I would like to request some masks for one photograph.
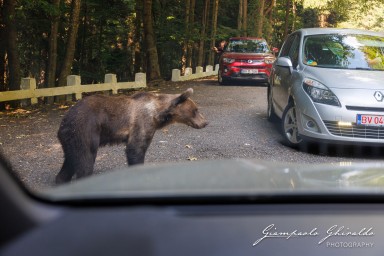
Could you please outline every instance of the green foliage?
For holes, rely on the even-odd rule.
[[[304,0],[304,4],[305,8],[314,8],[319,10],[319,14],[326,14],[328,26],[337,27],[359,28],[378,31],[383,30],[384,10],[384,0],[326,0],[322,1],[314,0]]]
[[[52,5],[49,1],[41,0],[19,0],[19,5],[17,9],[20,16],[26,16],[24,17],[30,16],[27,14],[32,14],[36,15],[36,17],[46,16],[47,17],[52,15],[58,15],[59,14],[59,10]]]
[[[81,8],[81,21],[78,34],[75,57],[73,64],[72,73],[81,75],[83,83],[98,83],[103,81],[105,73],[116,73],[120,81],[134,80],[135,65],[140,64],[139,70],[146,71],[145,55],[146,50],[143,44],[143,34],[141,23],[135,19],[140,18],[140,13],[136,13],[136,0],[83,0]],[[48,57],[48,42],[52,17],[60,16],[60,23],[58,39],[58,70],[63,59],[68,30],[68,22],[70,10],[70,1],[61,1],[60,9],[55,8],[49,0],[17,0],[17,10],[18,48],[23,76],[32,76],[38,79],[38,86],[43,86]],[[197,58],[197,49],[201,39],[205,42],[205,58],[209,53],[212,8],[213,0],[211,3],[206,38],[200,38],[202,16],[205,1],[196,1],[195,16],[194,23],[188,25],[186,30],[185,17],[185,1],[177,0],[153,0],[153,14],[155,37],[159,58],[161,73],[165,79],[170,79],[172,69],[181,67],[184,45],[186,41],[193,50],[192,62],[194,66]],[[355,27],[373,30],[383,30],[384,20],[384,0],[379,0],[294,0],[289,7],[288,32],[304,27],[319,27],[319,15],[325,15],[327,26],[338,27]],[[217,32],[215,42],[240,34],[237,28],[237,19],[239,7],[239,0],[220,0],[219,4]],[[267,38],[270,45],[280,47],[284,39],[286,8],[286,0],[276,0],[276,7],[272,10],[273,16],[272,22],[268,17],[264,17],[263,36]],[[257,16],[258,0],[248,0],[248,10],[247,33],[250,37],[255,35],[257,22],[260,17]],[[269,8],[270,1],[266,1],[265,11]],[[295,7],[295,13],[293,13],[293,2]],[[210,64],[204,61],[204,65]]]
[[[345,20],[337,25],[340,27],[348,27],[365,29],[377,31],[383,31],[384,23],[384,2],[381,0],[367,0],[361,3],[354,0],[349,7],[349,11],[347,15]]]
[[[312,8],[308,8],[304,10],[302,18],[303,22],[303,28],[318,27],[319,27],[319,20],[318,22],[319,13],[318,9]]]

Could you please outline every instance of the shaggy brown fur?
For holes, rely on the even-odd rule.
[[[75,174],[78,179],[92,174],[97,152],[100,145],[126,143],[126,155],[128,164],[132,165],[144,163],[145,154],[151,142],[156,130],[175,122],[182,123],[197,129],[203,128],[207,125],[207,121],[199,112],[195,103],[189,98],[194,90],[190,88],[181,94],[158,94],[142,92],[130,96],[122,95],[117,97],[100,95],[89,96],[81,100],[69,110],[63,119],[58,132],[58,136],[64,152],[64,163],[56,178],[56,183],[58,184],[70,181]]]

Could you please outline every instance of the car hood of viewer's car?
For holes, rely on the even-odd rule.
[[[380,90],[384,90],[384,71],[357,70],[347,69],[335,69],[316,67],[307,66],[305,69],[306,77],[314,79],[324,84],[329,88],[352,89],[361,89]]]
[[[150,164],[118,170],[114,170],[104,174],[96,175],[53,188],[38,192],[45,198],[56,201],[82,199],[114,199],[194,197],[237,196],[248,196],[311,195],[315,194],[322,195],[353,195],[358,194],[369,195],[376,194],[384,196],[384,162],[342,163],[310,165],[296,164],[284,164],[252,160],[235,159],[233,160],[210,160],[180,164]]]

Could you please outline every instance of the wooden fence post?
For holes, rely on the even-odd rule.
[[[197,66],[196,69],[196,74],[204,73],[203,72],[203,67],[201,66]]]
[[[32,96],[34,93],[35,88],[36,90],[36,80],[33,78],[22,78],[20,88],[22,90],[29,90]],[[38,99],[36,97],[32,97],[30,100],[28,99],[21,100],[20,103],[21,107],[29,106],[29,105],[38,103]]]
[[[76,75],[70,75],[68,76],[67,77],[67,86],[74,86],[81,85],[81,77]],[[82,97],[82,93],[80,92],[75,92],[75,96],[76,100],[80,100]],[[66,100],[68,101],[72,101],[72,94],[68,95],[66,95]]]
[[[180,81],[180,70],[178,69],[172,69],[172,77],[171,81],[175,82]]]
[[[136,83],[143,87],[146,87],[146,74],[141,72],[137,73],[135,75],[135,83]]]
[[[192,68],[188,67],[185,69],[184,77],[185,76],[189,76],[193,74],[193,72]]]
[[[118,92],[117,85],[116,87],[117,82],[117,79],[116,74],[111,74],[111,73],[109,74],[105,74],[104,81],[104,83],[110,83],[112,88],[112,94],[117,94]]]

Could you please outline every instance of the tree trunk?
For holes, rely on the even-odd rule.
[[[72,0],[71,9],[71,16],[69,25],[69,29],[65,55],[61,69],[58,82],[58,86],[65,86],[67,77],[71,74],[71,70],[74,58],[75,51],[76,47],[77,32],[78,32],[80,12],[81,4],[81,0]],[[59,102],[65,99],[62,97],[60,97]]]
[[[182,51],[183,51],[181,61],[181,74],[184,75],[186,67],[187,67],[187,56],[189,40],[189,24],[190,6],[190,0],[185,0],[185,16],[184,23],[185,21],[184,39]]]
[[[320,14],[319,17],[320,15],[319,21],[320,19],[320,27],[324,28],[325,26],[326,28],[326,18],[324,14]]]
[[[9,80],[8,87],[9,90],[19,90],[20,88],[21,81],[19,56],[17,46],[17,34],[15,16],[16,1],[12,0],[3,0],[4,15],[5,33],[6,38],[5,39],[6,49],[8,60],[8,67],[9,73],[8,82]]]
[[[244,3],[243,5],[244,0],[239,0],[239,9],[237,22],[238,36],[241,36],[242,35],[243,23],[243,11]]]
[[[212,17],[211,42],[210,49],[213,49],[215,46],[215,39],[217,31],[217,22],[218,10],[219,0],[214,0],[213,5]],[[209,63],[210,65],[214,65],[214,61],[215,53],[212,51],[211,50],[209,57]]]
[[[149,81],[157,80],[162,79],[161,77],[157,49],[155,41],[153,25],[152,8],[152,0],[144,0],[143,12],[144,14],[143,16],[144,34],[146,46],[146,51],[148,63],[147,66],[147,76]]]
[[[284,34],[284,38],[283,36],[284,40],[288,35],[289,31],[288,32],[289,26],[289,22],[290,8],[290,4],[291,0],[286,0],[285,17],[285,21]]]
[[[201,26],[200,37],[199,47],[198,54],[197,66],[203,66],[204,58],[205,57],[204,50],[206,34],[207,22],[208,14],[209,10],[210,0],[205,0],[204,8],[203,10]]]
[[[272,36],[274,24],[274,11],[276,7],[276,0],[272,0],[270,4],[270,5],[265,13],[266,16],[268,16],[269,27],[266,32],[266,39],[268,42],[272,42]]]
[[[134,45],[135,43],[134,50],[134,73],[143,72],[143,69],[142,69],[144,61],[143,58],[142,48],[143,36],[142,32],[143,14],[143,1],[141,0],[136,0],[136,4],[135,8],[136,12],[135,24]]]
[[[190,30],[194,30],[194,21],[195,17],[194,12],[195,14],[195,9],[196,1],[194,0],[190,0],[190,7],[189,22],[189,26]],[[192,67],[193,53],[193,45],[191,42],[191,40],[189,40],[188,44],[187,61],[187,65],[188,67]],[[191,31],[189,33],[190,35]]]
[[[263,33],[264,15],[264,10],[265,0],[259,0],[258,14],[257,17],[257,27],[256,36],[259,37],[263,37]]]
[[[6,89],[6,71],[5,67],[6,61],[6,43],[4,39],[6,38],[4,21],[3,16],[4,18],[5,14],[3,6],[3,1],[0,1],[0,50],[0,91],[5,91]],[[0,102],[0,110],[2,104]]]
[[[243,0],[243,29],[242,27],[243,32],[243,36],[247,36],[247,22],[248,16],[247,18],[248,10],[248,2],[247,0]]]
[[[247,36],[247,25],[248,1],[246,0],[240,0],[239,3],[239,11],[237,21],[238,36]]]
[[[81,39],[78,35],[79,45],[79,73],[81,74],[88,62],[87,58],[88,50],[86,46],[87,37],[89,22],[89,18],[87,1],[85,1],[82,6],[84,15],[80,17],[81,23],[81,28],[79,28],[79,31],[82,31],[81,35]]]
[[[292,27],[291,31],[295,31],[295,27],[297,15],[296,11],[297,7],[296,9],[296,4],[295,0],[292,0],[292,12],[293,16]]]
[[[53,0],[52,3],[54,10],[54,12],[51,18],[51,26],[49,40],[48,64],[47,71],[47,80],[46,87],[54,87],[55,85],[56,74],[57,58],[57,38],[58,34],[59,20],[60,16],[59,11],[60,0]]]
[[[5,14],[4,10],[3,1],[0,1],[0,91],[6,91],[7,87],[6,86],[6,80],[7,78],[5,65],[6,67],[6,44],[5,40],[6,36],[5,32],[4,19]],[[6,104],[4,102],[0,102],[0,110],[6,109],[5,108]]]
[[[48,64],[46,69],[47,73],[47,76],[46,87],[55,87],[56,76],[57,66],[57,55],[58,57],[57,48],[57,41],[59,22],[60,15],[59,10],[60,0],[53,0],[52,3],[54,10],[54,12],[51,17],[51,26],[49,38],[48,55]],[[48,97],[47,102],[47,103],[52,104],[54,99],[53,97]]]

